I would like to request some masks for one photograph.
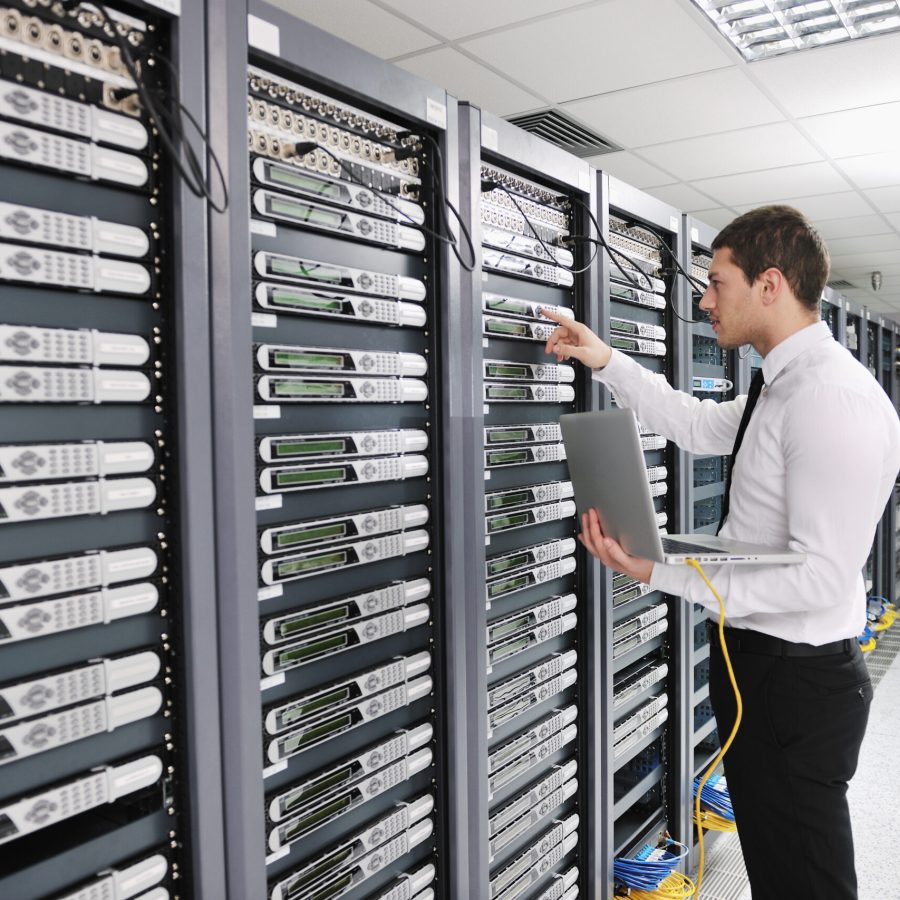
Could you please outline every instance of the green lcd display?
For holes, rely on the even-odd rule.
[[[352,716],[347,714],[328,721],[319,725],[305,730],[298,734],[289,736],[281,739],[277,742],[282,755],[288,755],[313,744],[328,736],[345,730],[352,725]]]
[[[515,591],[528,586],[529,582],[529,578],[526,574],[518,577],[504,580],[490,585],[488,592],[491,598]]]
[[[349,766],[338,771],[321,777],[310,782],[297,790],[292,792],[279,800],[279,808],[282,814],[287,813],[298,806],[326,793],[350,781],[358,770],[353,766]]]
[[[305,263],[305,261],[275,256],[266,256],[270,269],[273,274],[290,276],[335,284],[341,283],[343,279],[342,271],[334,267],[316,263]]]
[[[346,563],[348,559],[347,551],[337,551],[300,560],[284,561],[277,564],[277,576],[283,578],[298,575],[314,569],[332,567]]]
[[[531,642],[531,639],[526,637],[512,643],[504,647],[499,648],[491,654],[494,661],[502,660],[507,657],[523,650],[527,648]]]
[[[271,444],[275,458],[288,458],[305,455],[325,455],[343,453],[348,451],[348,439],[340,438],[325,440],[305,440],[283,441],[273,440]]]
[[[488,530],[492,533],[496,531],[517,527],[529,524],[529,517],[528,513],[521,513],[517,515],[507,516],[492,519],[488,524]]]
[[[518,429],[516,430],[508,430],[490,431],[488,434],[488,443],[506,443],[526,441],[530,439],[530,432],[525,429]]]
[[[635,342],[626,338],[618,338],[614,336],[611,336],[610,343],[614,348],[625,350],[635,350],[636,346]]]
[[[489,386],[487,391],[489,399],[518,399],[523,400],[528,399],[529,394],[526,388],[512,388]]]
[[[487,570],[488,578],[521,566],[526,565],[530,562],[530,556],[527,554],[516,555],[488,561],[487,566]]]
[[[292,822],[279,830],[282,843],[287,843],[323,824],[332,818],[336,817],[352,806],[352,797],[344,796],[323,806],[307,815]]]
[[[269,197],[266,202],[270,213],[286,216],[296,220],[333,229],[339,229],[345,218],[341,213],[323,210],[301,203],[278,198]]]
[[[269,358],[270,364],[280,367],[289,368],[314,368],[343,369],[345,362],[344,354],[329,354],[279,350],[269,351]]]
[[[343,605],[321,611],[293,617],[281,623],[277,629],[279,636],[286,638],[324,625],[346,620],[350,614],[350,607]]]
[[[526,325],[518,323],[509,322],[505,322],[497,320],[488,320],[486,327],[487,332],[502,335],[527,336],[529,334],[529,330]]]
[[[610,324],[611,329],[628,334],[636,334],[638,330],[636,325],[625,320],[611,319]]]
[[[493,642],[499,640],[528,626],[532,621],[530,616],[525,615],[499,624],[490,628],[490,641]]]
[[[278,715],[279,724],[284,725],[294,724],[298,721],[325,708],[350,700],[351,694],[349,688],[344,687],[308,701],[299,703],[283,710]]]
[[[289,487],[299,485],[333,483],[345,481],[347,476],[347,471],[343,468],[335,468],[331,469],[320,469],[298,472],[275,472],[275,487]]]
[[[610,290],[611,296],[631,300],[637,299],[637,293],[632,289],[612,282],[610,286]]]
[[[532,501],[532,496],[530,491],[521,491],[517,492],[488,496],[487,503],[488,510],[502,509],[527,503]]]
[[[517,301],[506,298],[496,298],[488,301],[487,306],[490,310],[502,311],[522,315],[531,315],[531,310],[529,305],[521,301]]]
[[[515,451],[496,451],[488,453],[488,465],[493,466],[500,465],[504,465],[528,462],[529,458],[528,452],[523,450]]]
[[[354,874],[346,874],[317,889],[313,892],[304,895],[304,900],[331,900],[343,895],[353,886],[354,880]],[[294,900],[290,896],[285,900]]]
[[[348,386],[340,382],[319,382],[297,381],[286,381],[274,379],[271,383],[274,395],[278,397],[288,397],[337,398],[345,396]]]
[[[270,291],[270,301],[273,305],[288,308],[297,308],[320,312],[341,313],[344,308],[344,301],[340,298],[336,298],[308,293],[301,293],[282,288],[275,288]]]
[[[276,654],[276,669],[280,669],[303,663],[308,660],[343,648],[348,645],[348,637],[345,633],[324,638],[314,642],[306,643],[301,646],[283,650]]]
[[[491,364],[489,363],[485,365],[486,373],[486,377],[498,377],[527,378],[530,374],[530,369],[526,366],[521,366],[502,364]]]
[[[333,873],[333,871],[353,858],[354,851],[352,847],[334,852],[314,864],[301,874],[290,880],[286,887],[288,897],[292,896],[295,892],[310,885],[321,878]]]
[[[266,169],[266,174],[269,181],[301,191],[329,199],[336,200],[343,199],[343,193],[339,186],[333,183],[319,180],[307,176],[301,172],[293,170],[286,170],[279,167],[268,165]]]
[[[333,539],[346,536],[348,532],[347,522],[337,522],[332,524],[313,526],[282,531],[277,534],[275,544],[275,549],[289,548],[297,545],[314,541]]]

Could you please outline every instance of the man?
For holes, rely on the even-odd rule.
[[[754,898],[761,900],[854,900],[858,897],[846,787],[855,770],[873,692],[856,639],[865,625],[865,593],[861,572],[900,464],[900,425],[891,402],[866,369],[834,341],[819,313],[819,300],[828,276],[829,255],[819,235],[798,211],[786,206],[766,206],[739,216],[715,238],[708,285],[701,302],[724,349],[750,343],[765,360],[748,395],[722,404],[680,393],[626,355],[612,349],[583,325],[548,313],[559,324],[545,346],[558,360],[575,359],[594,370],[594,378],[608,385],[620,406],[633,408],[640,423],[696,454],[735,455],[722,535],[726,537],[805,552],[805,564],[788,566],[709,566],[707,573],[726,603],[726,638],[744,705],[742,726],[724,764]],[[583,518],[582,544],[604,564],[663,591],[709,607],[717,621],[718,604],[693,568],[633,558],[603,533],[594,511]],[[736,720],[735,701],[715,635],[710,657],[710,696],[723,742]]]

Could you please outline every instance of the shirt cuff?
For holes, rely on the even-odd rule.
[[[686,596],[693,569],[685,564],[666,564],[655,561],[649,583],[652,590],[661,592],[676,596]]]
[[[609,360],[606,366],[602,368],[592,370],[592,378],[613,388],[616,382],[627,375],[629,364],[637,364],[624,353],[616,349],[613,349]]]

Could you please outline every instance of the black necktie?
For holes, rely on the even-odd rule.
[[[722,512],[716,535],[720,532],[729,512],[730,493],[732,482],[732,475],[737,455],[740,449],[751,416],[760,396],[764,384],[763,369],[759,368],[752,379],[748,394],[748,398],[738,430],[733,450],[729,460],[725,492],[722,507]]]

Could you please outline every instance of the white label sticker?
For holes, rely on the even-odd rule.
[[[579,171],[578,182],[580,190],[586,192],[590,192],[590,179],[589,172]]]
[[[256,16],[248,14],[248,42],[251,46],[275,56],[280,56],[280,32],[279,27]]]
[[[174,16],[180,16],[181,12],[181,0],[145,0],[148,4],[169,13]]]
[[[255,506],[256,511],[275,509],[280,509],[283,505],[283,496],[279,494],[277,495],[256,497]]]
[[[481,146],[485,149],[498,152],[498,132],[494,129],[484,125],[481,126]]]
[[[487,338],[483,338],[482,340],[482,344],[483,348],[488,348],[489,346],[489,339]]]
[[[279,419],[281,416],[280,405],[275,405],[271,406],[265,405],[254,405],[253,410],[253,415],[254,419]]]
[[[678,232],[679,228],[678,227],[678,218],[675,216],[670,216],[670,230],[673,232]]]
[[[283,596],[284,590],[282,585],[273,585],[261,588],[259,588],[257,598],[259,602]]]
[[[251,323],[254,327],[273,328],[277,327],[278,323],[277,316],[273,314],[257,313],[253,313],[251,317]]]
[[[490,409],[488,404],[484,404],[483,409],[483,413],[484,415],[488,415],[490,411]]]
[[[866,319],[869,320],[870,318],[870,312],[867,308],[866,313]]]
[[[691,240],[695,242],[699,242],[699,230],[696,228],[691,228]]]
[[[426,100],[426,121],[435,126],[441,129],[446,129],[447,125],[447,110],[446,105],[429,97]]]
[[[489,470],[485,470],[484,473],[484,480],[490,480],[491,478],[491,471]]]
[[[274,223],[257,219],[251,219],[250,224],[250,229],[251,233],[267,236],[276,237],[277,235],[277,230]]]
[[[488,273],[484,271],[482,271],[482,281],[487,283],[488,279]]]

